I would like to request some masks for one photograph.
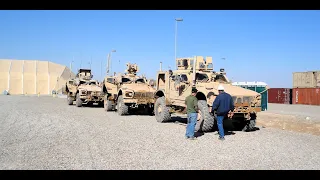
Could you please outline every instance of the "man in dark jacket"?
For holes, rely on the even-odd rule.
[[[225,92],[224,91],[224,87],[221,85],[219,85],[218,88],[219,94],[214,101],[212,107],[212,112],[213,114],[215,110],[216,111],[217,117],[217,124],[219,132],[219,140],[224,140],[224,133],[223,122],[224,118],[228,115],[228,113],[233,111],[234,109],[234,103],[232,98],[231,95]]]

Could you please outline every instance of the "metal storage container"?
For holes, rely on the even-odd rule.
[[[294,72],[293,75],[293,88],[311,88],[320,87],[320,71],[309,71],[307,72]]]
[[[297,104],[314,105],[320,105],[320,88],[294,88],[293,91],[292,100],[293,98],[293,104]]]
[[[292,104],[292,89],[290,88],[270,88],[268,91],[268,103],[288,104]]]

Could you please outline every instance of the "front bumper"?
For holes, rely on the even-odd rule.
[[[124,103],[139,104],[154,104],[155,100],[154,97],[154,93],[152,92],[135,92],[134,91],[133,96],[130,97],[129,94],[125,93],[124,99]]]
[[[80,98],[85,102],[100,102],[104,100],[104,95],[98,92],[90,92],[86,94],[80,94]]]

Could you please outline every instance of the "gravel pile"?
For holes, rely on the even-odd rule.
[[[0,169],[320,169],[320,137],[311,135],[266,128],[262,128],[258,131],[246,133],[236,131],[234,135],[228,135],[224,142],[219,141],[216,132],[204,134],[194,141],[184,139],[185,125],[177,123],[157,123],[153,116],[128,116],[120,117],[115,113],[107,113],[100,107],[82,107],[68,106],[66,100],[62,98],[44,97],[0,96],[0,147]]]

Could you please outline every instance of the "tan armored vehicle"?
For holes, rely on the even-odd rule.
[[[119,74],[112,76],[108,76],[104,79],[103,84],[103,91],[105,95],[104,102],[104,106],[106,111],[110,111],[116,109],[119,115],[124,115],[129,114],[129,110],[139,110],[144,109],[146,113],[152,114],[153,112],[154,98],[154,94],[155,90],[150,82],[143,76],[137,76],[138,69],[138,65],[134,64],[127,63],[126,74]]]
[[[102,105],[104,95],[102,91],[98,81],[97,80],[93,80],[92,77],[91,70],[89,69],[79,69],[79,70],[75,78],[76,79],[69,79],[66,84],[67,99],[69,105],[73,105],[73,101],[76,101],[76,106],[81,108],[82,104],[97,103]]]
[[[232,85],[228,79],[223,69],[220,69],[220,72],[214,72],[213,69],[212,58],[207,56],[205,60],[201,55],[189,58],[180,58],[176,59],[177,70],[171,71],[159,71],[157,75],[156,101],[154,107],[154,111],[157,122],[165,122],[171,120],[171,113],[176,112],[181,112],[185,107],[185,98],[191,94],[192,87],[195,87],[198,91],[197,96],[200,112],[198,115],[198,120],[196,130],[204,132],[213,130],[216,118],[210,114],[211,110],[212,104],[218,93],[217,89],[219,84],[223,85],[226,92],[230,94],[233,98],[235,109],[233,113],[231,113],[229,119],[234,126],[240,127],[243,131],[248,131],[254,129],[255,123],[256,113],[261,111],[261,97],[259,93]]]

